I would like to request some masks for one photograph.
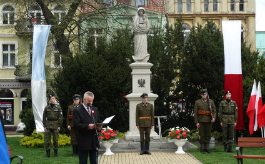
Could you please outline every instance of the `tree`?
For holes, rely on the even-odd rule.
[[[120,131],[127,131],[129,123],[128,114],[126,105],[127,101],[124,97],[124,95],[128,94],[131,89],[131,80],[129,64],[131,63],[130,57],[133,53],[133,38],[132,34],[129,34],[127,30],[119,31],[112,37],[111,42],[107,43],[106,38],[102,37],[95,48],[93,37],[89,38],[84,46],[83,52],[74,56],[72,60],[66,60],[63,68],[59,70],[58,74],[55,75],[54,83],[52,85],[56,92],[63,110],[64,116],[66,115],[67,107],[72,101],[72,96],[76,93],[80,93],[81,95],[87,91],[91,91],[94,93],[95,97],[94,105],[99,108],[101,119],[112,115],[116,115],[114,119],[111,122],[109,126]]]

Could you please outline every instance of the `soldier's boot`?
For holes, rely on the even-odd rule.
[[[150,142],[145,142],[145,146],[146,150],[145,148],[145,154],[151,155],[150,150],[149,152],[149,148]]]
[[[54,149],[54,157],[58,157],[58,149]]]
[[[227,145],[224,145],[224,152],[227,152]]]
[[[204,143],[200,143],[200,152],[203,153],[204,151]]]
[[[50,150],[46,150],[46,157],[49,158],[50,158]]]
[[[73,157],[77,156],[76,155],[76,146],[74,145],[73,147],[72,145]]]
[[[234,152],[232,150],[232,146],[230,144],[227,152],[232,152],[230,153]]]
[[[210,154],[211,152],[209,149],[209,143],[207,143],[204,145],[205,149],[204,151]]]
[[[140,155],[143,155],[145,151],[145,147],[144,142],[141,142],[141,150]]]
[[[75,148],[76,146],[76,155],[78,155],[78,146],[76,144]]]

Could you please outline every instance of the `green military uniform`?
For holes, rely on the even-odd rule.
[[[136,107],[136,126],[139,126],[140,136],[141,148],[144,152],[144,146],[145,148],[148,152],[149,152],[149,148],[150,136],[151,126],[154,126],[154,108],[152,104],[148,103],[138,103]],[[145,93],[141,96],[142,98],[147,95],[148,98],[148,95]],[[144,144],[145,141],[145,146]],[[147,153],[149,154],[151,153]]]
[[[45,107],[43,115],[43,125],[46,129],[45,136],[45,148],[46,150],[50,150],[51,146],[51,135],[53,135],[53,141],[54,149],[57,153],[58,147],[58,142],[59,136],[58,127],[61,127],[63,120],[62,110],[60,106],[55,104],[50,104]]]
[[[67,127],[69,126],[71,127],[70,131],[71,143],[73,152],[73,156],[76,156],[78,154],[77,141],[78,130],[74,128],[73,121],[73,113],[74,109],[78,107],[81,104],[76,105],[73,103],[72,105],[68,106],[67,117]],[[76,94],[73,97],[74,102],[76,100],[80,100],[80,95]]]
[[[237,106],[235,101],[230,99],[222,100],[219,106],[219,115],[220,123],[222,123],[223,141],[223,143],[225,147],[225,152],[226,150],[226,146],[228,145],[230,150],[233,143],[234,125],[237,121]]]
[[[212,109],[212,117],[211,115],[209,107],[209,103],[208,103],[207,99],[200,99],[195,102],[194,111],[194,117],[196,125],[198,122],[200,127],[199,126],[200,144],[200,149],[203,150],[208,150],[209,148],[209,144],[211,137],[211,133],[212,125],[211,120],[213,116],[214,120],[216,117],[216,108],[214,102],[210,99],[209,99]]]

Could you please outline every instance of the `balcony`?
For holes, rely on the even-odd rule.
[[[32,74],[31,70],[31,66],[21,65],[16,65],[15,67],[16,69],[14,73],[15,76],[16,74],[16,80],[22,81],[25,82],[30,82],[31,80],[31,74]]]
[[[33,27],[34,25],[43,24],[43,20],[39,19],[29,18],[22,18],[24,19],[20,19],[16,21],[15,30],[17,31],[16,34],[17,36],[22,37],[31,38],[33,35]]]

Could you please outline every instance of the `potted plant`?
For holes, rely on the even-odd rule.
[[[98,132],[99,138],[102,144],[106,149],[105,153],[102,155],[112,155],[114,154],[110,149],[113,144],[113,141],[118,138],[118,131],[114,130],[109,127],[105,128],[102,128],[102,130]]]
[[[182,148],[185,144],[187,140],[190,136],[190,130],[188,128],[184,127],[175,127],[173,128],[172,128],[168,130],[169,132],[168,136],[165,137],[169,139],[169,143],[170,142],[173,140],[178,147],[178,150],[174,153],[179,154],[183,154],[185,153]]]

